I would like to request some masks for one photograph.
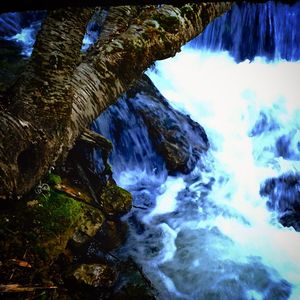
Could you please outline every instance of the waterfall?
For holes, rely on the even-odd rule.
[[[298,252],[300,245],[299,225],[300,165],[300,106],[297,80],[300,76],[299,53],[299,3],[292,5],[268,2],[263,4],[236,4],[231,11],[211,23],[203,33],[184,47],[175,57],[158,62],[146,72],[158,89],[169,101],[172,107],[186,114],[203,126],[209,139],[210,149],[206,154],[202,154],[201,161],[191,173],[186,175],[166,176],[166,171],[161,158],[155,151],[143,121],[134,115],[134,109],[127,106],[127,113],[120,118],[121,114],[110,107],[108,115],[100,116],[95,125],[100,132],[115,142],[115,136],[121,135],[111,156],[111,161],[117,182],[132,192],[135,206],[125,218],[129,225],[129,235],[126,245],[116,253],[125,259],[130,256],[138,263],[159,292],[158,299],[300,299],[300,260]],[[113,131],[109,129],[114,123],[123,124],[124,119],[126,125],[117,125]],[[125,103],[123,97],[116,107],[120,109]],[[135,100],[148,101],[137,94]]]
[[[203,125],[210,139],[211,149],[207,155],[207,164],[211,169],[204,172],[199,169],[183,179],[184,187],[179,193],[175,190],[172,196],[176,198],[176,208],[166,214],[155,210],[143,218],[143,222],[159,231],[163,242],[174,245],[163,258],[155,258],[150,261],[156,265],[162,281],[166,286],[165,277],[173,284],[169,290],[173,298],[184,299],[287,299],[298,299],[300,294],[300,260],[296,249],[300,246],[300,237],[293,227],[284,227],[277,221],[283,214],[297,212],[299,204],[299,173],[300,169],[299,154],[300,107],[297,90],[297,79],[300,75],[300,63],[281,61],[267,63],[265,59],[257,58],[250,64],[246,62],[238,64],[225,52],[208,52],[194,49],[187,46],[174,58],[157,63],[155,72],[148,73],[159,89],[176,107],[180,107],[191,114],[192,118]],[[149,258],[142,258],[140,253],[146,250],[139,250],[137,256],[147,266]],[[162,194],[158,201],[167,201],[170,196],[167,192]],[[272,179],[282,175],[282,180]],[[194,176],[200,176],[198,180],[194,181]],[[151,278],[155,278],[150,267]],[[162,299],[169,297],[163,293]],[[287,183],[293,180],[293,185]],[[182,104],[183,95],[185,100]]]
[[[229,51],[238,63],[246,59],[252,60],[257,56],[264,56],[270,60],[274,59],[285,59],[291,61],[299,60],[300,56],[300,33],[298,29],[300,26],[300,1],[293,4],[286,4],[269,1],[268,3],[258,4],[243,2],[233,6],[231,10],[207,26],[205,32],[190,43],[193,47],[215,51]]]
[[[151,177],[153,182],[157,182],[156,186],[160,186],[166,177],[166,171],[163,159],[159,156],[150,140],[146,126],[142,118],[134,109],[133,105],[122,96],[116,104],[108,108],[93,124],[93,129],[100,133],[112,142],[113,146],[113,150],[109,160],[112,165],[115,178],[121,186],[123,181],[129,180],[133,186],[136,181],[141,185],[142,177],[144,177],[144,184],[149,183],[149,177]],[[101,153],[95,152],[95,160],[100,170],[102,169]]]

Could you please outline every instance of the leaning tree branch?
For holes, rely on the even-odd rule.
[[[89,9],[52,13],[40,31],[30,65],[25,77],[17,83],[13,92],[12,107],[7,111],[0,111],[0,140],[3,141],[0,146],[0,197],[23,195],[33,187],[56,161],[60,157],[64,157],[73,146],[76,140],[92,121],[117,100],[119,96],[129,88],[155,60],[163,59],[175,55],[185,43],[200,33],[208,23],[228,9],[231,3],[202,3],[198,4],[188,4],[181,7],[174,7],[170,5],[146,6],[141,9],[136,7],[122,8],[127,14],[125,26],[119,29],[115,24],[105,26],[112,29],[89,51],[80,64],[76,66],[80,52],[80,40],[83,37],[85,26],[92,13]]]
[[[187,4],[180,8],[169,5],[163,5],[159,7],[151,6],[145,7],[140,15],[133,19],[128,29],[120,34],[110,35],[110,42],[103,44],[100,39],[75,71],[71,82],[74,98],[71,120],[71,130],[69,136],[69,147],[72,147],[74,141],[79,134],[102,112],[109,106],[116,102],[119,96],[129,88],[131,84],[141,76],[144,70],[148,68],[154,61],[174,56],[186,42],[198,35],[211,21],[229,9],[232,3],[203,3],[199,4]]]

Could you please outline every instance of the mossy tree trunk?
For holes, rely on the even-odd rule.
[[[64,9],[50,12],[39,33],[28,68],[15,84],[5,95],[0,115],[0,198],[16,197],[29,191],[58,160],[65,157],[85,128],[109,106],[139,78],[144,70],[157,60],[173,56],[179,51],[181,46],[201,32],[209,22],[227,10],[231,4],[225,3],[202,3],[198,4],[188,4],[178,7],[169,5],[125,6],[114,7],[110,9],[98,41],[80,61],[80,49],[86,26],[93,13],[93,8]]]

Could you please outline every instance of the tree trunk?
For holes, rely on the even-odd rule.
[[[154,61],[175,55],[185,43],[200,33],[208,23],[228,9],[231,5],[227,3],[202,3],[198,4],[187,4],[181,7],[165,5],[130,6],[111,8],[99,39],[83,58],[79,64],[80,49],[86,25],[92,14],[93,9],[75,9],[51,11],[38,35],[33,54],[28,68],[13,87],[7,94],[9,104],[0,113],[0,138],[2,142],[0,146],[0,198],[22,195],[32,188],[58,159],[65,156],[73,146],[75,141],[97,116],[117,100],[119,96],[129,88]]]

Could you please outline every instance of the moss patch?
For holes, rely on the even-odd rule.
[[[47,238],[55,236],[64,232],[68,229],[73,227],[77,223],[81,216],[82,212],[82,203],[57,192],[50,191],[49,195],[45,196],[43,195],[38,198],[36,205],[31,206],[31,212],[33,223],[37,225],[40,232],[42,234],[41,238]],[[27,201],[27,206],[29,204]]]
[[[52,173],[48,175],[49,184],[53,185],[60,184],[61,184],[62,180],[60,176],[58,175],[52,174]]]

